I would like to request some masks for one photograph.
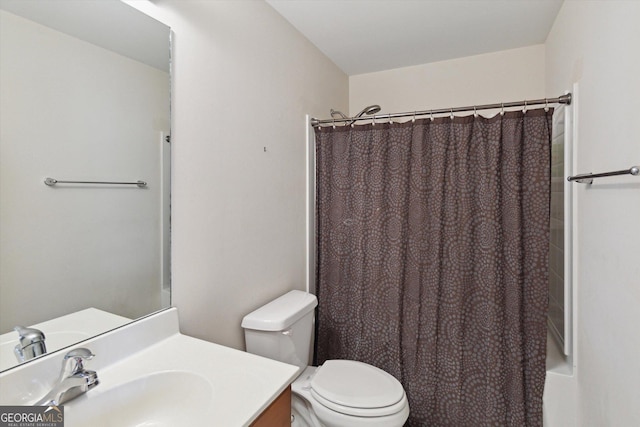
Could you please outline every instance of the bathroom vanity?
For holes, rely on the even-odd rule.
[[[90,349],[96,356],[84,366],[97,372],[99,385],[65,404],[65,425],[69,427],[91,425],[96,427],[148,424],[192,426],[208,425],[235,426],[269,426],[290,425],[290,384],[299,371],[297,367],[183,335],[179,331],[177,309],[172,307],[115,330],[83,342],[79,346]],[[0,405],[30,405],[49,392],[58,376],[63,357],[66,351],[45,356],[0,374]]]
[[[251,425],[253,427],[289,427],[291,423],[291,388],[289,385],[273,402],[266,410],[261,413],[258,417]]]

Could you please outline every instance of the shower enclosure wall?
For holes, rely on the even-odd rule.
[[[551,172],[551,207],[549,265],[549,306],[548,323],[550,332],[565,356],[570,356],[572,343],[571,288],[572,279],[571,262],[571,198],[572,184],[564,178],[571,173],[572,147],[571,142],[572,138],[571,119],[572,106],[561,105],[554,111],[552,135]]]

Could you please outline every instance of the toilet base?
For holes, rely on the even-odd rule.
[[[325,427],[317,418],[314,413],[310,403],[295,394],[292,394],[292,402],[291,406],[292,416],[292,420],[291,427]]]
[[[313,410],[311,403],[300,395],[305,391],[310,389],[310,381],[317,368],[318,367],[308,366],[301,372],[291,386],[292,388],[292,413],[293,417],[292,427],[325,427],[317,418]]]

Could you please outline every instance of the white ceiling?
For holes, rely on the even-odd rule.
[[[265,0],[314,44],[348,75],[354,75],[469,56],[543,43],[564,0],[296,0]]]

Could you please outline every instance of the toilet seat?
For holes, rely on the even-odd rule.
[[[397,379],[379,368],[360,362],[349,360],[328,360],[318,368],[310,383],[311,394],[317,402],[334,411],[347,415],[362,417],[378,417],[391,415],[400,412],[406,405],[406,398],[404,390]]]
[[[358,417],[381,417],[395,414],[401,411],[407,404],[406,400],[401,400],[393,405],[377,408],[363,408],[351,407],[337,404],[334,402],[329,401],[319,396],[312,388],[311,394],[314,400],[332,411],[346,415]]]

